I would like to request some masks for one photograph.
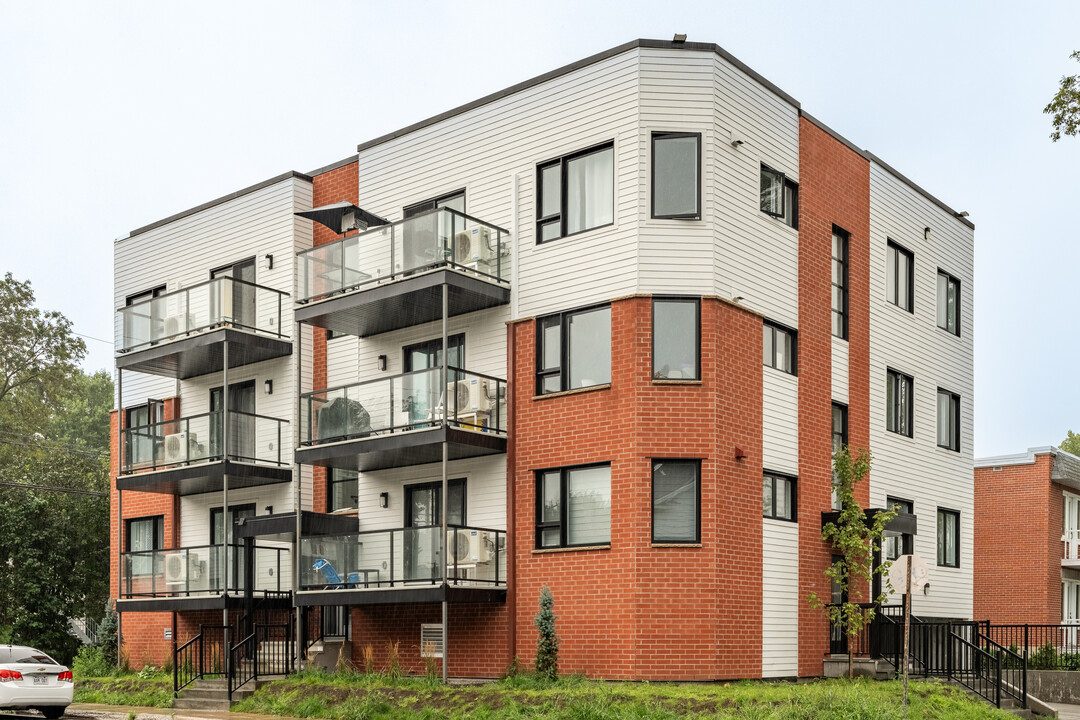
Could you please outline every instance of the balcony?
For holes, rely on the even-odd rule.
[[[449,526],[447,532],[449,559],[442,563],[442,527],[435,526],[366,531],[353,534],[316,538],[302,538],[300,547],[302,573],[297,605],[347,605],[450,601],[469,602],[504,602],[506,590],[506,531],[464,526]]]
[[[167,421],[123,429],[120,433],[120,475],[117,480],[117,489],[180,495],[220,491],[224,485],[224,476],[229,475],[229,488],[249,487],[291,481],[289,459],[283,453],[284,442],[288,440],[286,420],[248,413],[216,411]],[[224,455],[225,428],[228,432],[228,457]]]
[[[1062,535],[1063,546],[1063,556],[1061,560],[1061,568],[1080,569],[1080,529],[1074,528],[1067,528]]]
[[[220,277],[119,309],[121,333],[116,368],[185,379],[222,371],[224,367],[224,344],[229,341],[228,363],[231,368],[289,355],[292,346],[282,320],[282,307],[289,297],[287,293],[234,278]]]
[[[449,317],[509,303],[509,244],[506,230],[448,208],[440,208],[297,254],[299,304],[294,313],[298,321],[338,332],[365,337],[442,318],[442,285],[447,285]]]
[[[300,402],[300,447],[296,452],[296,461],[305,464],[364,471],[437,462],[442,459],[442,442],[447,440],[450,460],[502,453],[506,452],[506,381],[456,368],[447,368],[447,392],[440,392],[441,368],[432,368],[331,389],[301,394]]]

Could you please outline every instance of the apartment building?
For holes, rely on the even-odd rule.
[[[116,243],[118,409],[114,418],[114,583],[125,645],[133,662],[160,662],[191,637],[248,633],[255,612],[287,614],[302,648],[335,646],[358,663],[367,644],[382,663],[387,642],[396,642],[407,669],[434,654],[452,676],[498,676],[517,657],[529,662],[536,644],[532,621],[543,585],[555,594],[562,670],[609,678],[702,679],[820,675],[829,646],[828,624],[805,600],[811,592],[828,597],[830,550],[820,537],[823,515],[831,510],[831,453],[840,443],[872,449],[876,460],[861,502],[872,507],[901,506],[884,551],[937,557],[929,594],[913,600],[920,617],[972,617],[972,344],[973,226],[965,217],[803,111],[796,100],[715,45],[638,39],[358,146],[356,154],[312,173],[289,173],[138,230]]]

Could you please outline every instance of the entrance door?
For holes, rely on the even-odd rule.
[[[244,282],[224,282],[219,284],[218,292],[211,294],[211,311],[213,319],[223,323],[230,323],[238,327],[256,329],[256,313],[255,309],[256,297],[254,285],[255,279],[255,259],[251,258],[241,262],[211,271],[211,278],[231,277]]]
[[[440,228],[439,221],[439,214],[433,214],[407,222],[403,225],[403,260],[402,271],[407,272],[443,262],[450,246],[449,239],[450,228]],[[465,213],[465,195],[462,191],[417,203],[403,209],[403,216],[406,220],[433,210],[444,207]]]
[[[211,557],[215,560],[211,564],[211,587],[217,589],[240,590],[244,572],[244,556],[241,550],[234,548],[234,528],[238,520],[255,516],[255,503],[230,506],[228,522],[228,549],[231,567],[229,587],[225,588],[221,581],[224,573],[224,557],[219,550],[211,550]],[[225,531],[225,525],[223,521],[223,507],[210,508],[210,542],[212,546],[220,547]]]
[[[410,426],[432,419],[432,412],[439,403],[443,394],[438,387],[439,380],[438,373],[432,372],[406,376],[403,383],[404,407],[408,412]],[[404,347],[403,352],[404,363],[403,368],[405,373],[437,368],[442,365],[442,338],[431,340]],[[449,352],[448,367],[455,368],[464,368],[464,334],[459,334],[448,337]],[[448,384],[462,378],[460,373],[448,371]]]
[[[438,560],[441,552],[442,492],[441,482],[405,486],[404,576],[406,580],[427,580],[442,578]],[[466,482],[464,478],[448,480],[448,503],[447,526],[465,526],[465,494]]]
[[[211,429],[211,457],[221,457],[224,450],[222,430],[226,421],[229,429],[229,454],[231,459],[255,461],[255,380],[229,384],[229,417],[227,421],[223,419],[223,396],[221,387],[212,388],[210,393]]]

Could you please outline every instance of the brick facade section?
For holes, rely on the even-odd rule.
[[[530,319],[511,325],[512,450],[508,470],[510,490],[514,653],[527,664],[534,657],[537,634],[532,624],[541,588],[547,584],[553,591],[560,639],[560,671],[614,679],[701,680],[761,676],[761,446],[762,408],[761,317],[711,297],[701,300],[702,382],[682,385],[653,384],[651,368],[652,298],[635,297],[612,302],[612,380],[610,388],[534,399],[536,326]],[[611,548],[535,554],[536,470],[607,461],[611,463]],[[701,459],[701,547],[653,547],[651,541],[651,460],[656,457]],[[736,446],[748,455],[736,460]]]

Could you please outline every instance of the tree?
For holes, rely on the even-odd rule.
[[[1068,430],[1066,439],[1059,445],[1060,449],[1075,455],[1080,456],[1080,434],[1075,434],[1070,430]]]
[[[1060,140],[1062,135],[1075,136],[1080,132],[1080,75],[1068,75],[1061,78],[1058,91],[1048,105],[1044,108],[1043,112],[1053,116],[1053,125],[1054,129],[1050,136],[1053,142]],[[1080,51],[1076,51],[1071,54],[1070,58],[1080,62]]]
[[[868,450],[853,451],[847,446],[841,446],[833,455],[834,485],[842,509],[837,520],[826,523],[822,530],[822,538],[830,544],[838,558],[825,572],[826,577],[842,592],[842,602],[838,604],[826,604],[813,592],[809,598],[811,606],[825,611],[831,625],[840,626],[849,641],[848,664],[849,678],[853,677],[852,648],[858,635],[872,620],[875,614],[875,606],[884,603],[888,592],[883,592],[867,606],[850,597],[853,590],[858,597],[867,589],[875,574],[884,575],[887,590],[892,590],[886,573],[892,562],[884,562],[875,569],[874,560],[879,551],[885,527],[896,515],[896,510],[891,508],[876,512],[870,522],[855,496],[855,487],[870,472],[872,457]]]
[[[534,623],[539,632],[535,668],[537,675],[553,681],[558,678],[558,639],[555,626],[556,617],[553,611],[554,600],[550,588],[545,585],[541,591],[539,602],[539,610],[535,618]]]

